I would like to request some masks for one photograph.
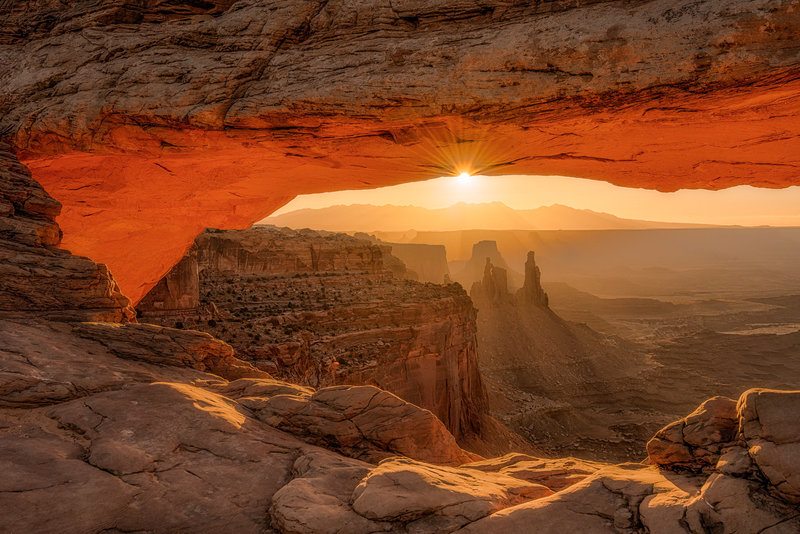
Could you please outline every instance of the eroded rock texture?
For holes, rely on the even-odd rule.
[[[702,2],[483,4],[394,2],[390,4],[299,2],[75,2],[65,5],[33,0],[4,7],[1,64],[14,67],[0,73],[0,128],[51,195],[65,204],[66,247],[110,264],[136,300],[183,255],[200,228],[246,225],[299,192],[383,184],[449,172],[467,164],[485,172],[565,173],[667,189],[679,186],[784,185],[796,181],[798,12],[796,1]],[[541,533],[797,533],[798,524],[798,392],[750,390],[737,403],[735,436],[719,445],[719,460],[703,454],[706,472],[696,476],[633,463],[614,466],[516,456],[444,467],[470,459],[432,414],[374,388],[324,388],[316,392],[261,376],[210,336],[159,327],[41,321],[48,318],[131,320],[130,308],[105,267],[58,250],[57,203],[43,193],[4,147],[0,159],[0,265],[2,269],[0,333],[0,527],[3,532],[266,532],[322,534],[377,532],[519,533],[534,527]],[[701,408],[699,423],[716,426]]]
[[[791,534],[798,531],[796,484],[799,469],[793,452],[799,441],[792,422],[800,392],[752,390],[739,399],[739,429],[715,467],[703,476],[635,464],[612,465],[569,458],[545,459],[518,454],[478,461],[458,447],[439,421],[429,413],[372,387],[335,387],[318,390],[260,377],[233,380],[181,366],[179,360],[163,363],[150,338],[131,336],[126,346],[138,345],[137,351],[117,352],[111,343],[86,339],[79,324],[0,320],[0,507],[0,528],[5,532],[78,533],[109,531],[176,532],[279,532],[283,534],[361,534],[365,532],[431,533],[520,533],[531,529],[548,534],[579,532],[604,534],[749,533]],[[164,329],[163,334],[184,339],[204,334]]]
[[[15,4],[5,18],[0,58],[7,67],[0,75],[2,128],[40,183],[64,205],[65,247],[110,265],[125,293],[136,301],[177,262],[203,227],[244,228],[298,194],[345,188],[373,187],[468,170],[489,174],[565,174],[669,191],[681,187],[721,188],[743,183],[776,188],[797,182],[800,15],[795,0],[605,2],[475,3],[446,0],[431,2],[302,1],[178,2],[79,1],[66,7],[37,0]]]
[[[719,460],[721,451],[733,441],[738,429],[738,422],[736,410],[736,402],[726,397],[715,397],[706,401],[691,414],[679,421],[674,422],[660,430],[647,445],[648,455],[651,461],[658,465],[672,469],[702,470],[714,467]]]
[[[0,318],[0,510],[0,530],[8,532],[74,533],[99,532],[279,532],[283,534],[360,534],[364,532],[435,533],[519,533],[536,524],[537,532],[559,534],[567,531],[609,534],[698,532],[791,534],[798,531],[798,392],[750,390],[738,402],[736,436],[730,436],[729,400],[722,402],[723,417],[706,405],[687,418],[683,433],[691,424],[720,442],[718,463],[700,476],[634,464],[610,465],[571,459],[548,460],[517,454],[485,461],[461,449],[441,421],[430,412],[371,386],[312,389],[273,379],[232,355],[232,347],[203,333],[143,324],[81,323],[71,300],[52,305],[70,322],[44,321],[39,310],[19,310],[17,319]],[[31,234],[12,232],[0,242],[4,251],[26,243]],[[28,280],[39,285],[49,274],[34,270]],[[72,299],[92,295],[92,288],[82,288]],[[715,433],[721,417],[727,433]],[[1,184],[15,183],[6,173]],[[8,265],[20,260],[9,254]]]
[[[797,466],[800,465],[800,448],[795,437],[800,426],[798,415],[800,407],[800,395],[789,396],[773,390],[755,389],[748,392],[741,397],[737,406],[739,417],[739,429],[748,451],[750,457],[759,471],[770,483],[781,497],[790,502],[800,503],[800,473]]]
[[[61,231],[55,220],[62,206],[46,193],[31,176],[29,170],[12,154],[8,145],[0,142],[0,317],[25,317],[34,314],[39,317],[72,320],[101,320],[122,322],[134,320],[134,312],[127,297],[123,295],[106,266],[57,248],[61,241]]]
[[[482,420],[488,415],[486,396],[478,369],[476,339],[475,310],[467,294],[456,285],[435,285],[400,279],[386,269],[391,257],[387,247],[339,233],[284,229],[264,226],[244,231],[211,231],[201,234],[188,254],[137,306],[142,320],[203,330],[229,342],[241,357],[278,378],[316,387],[340,384],[371,384],[394,393],[405,400],[432,411],[458,439],[482,436]]]

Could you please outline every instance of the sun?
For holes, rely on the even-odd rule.
[[[461,173],[457,176],[457,180],[459,184],[463,185],[467,185],[471,183],[472,179],[472,178],[471,174],[465,171]]]

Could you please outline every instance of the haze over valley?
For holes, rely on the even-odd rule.
[[[487,389],[491,414],[541,449],[560,455],[569,454],[597,460],[636,460],[642,444],[659,428],[714,392],[734,398],[753,384],[753,375],[771,387],[788,388],[800,386],[800,367],[795,356],[800,348],[800,228],[727,226],[625,219],[606,213],[558,205],[516,210],[498,202],[429,209],[417,206],[340,205],[284,212],[263,222],[343,232],[394,250],[418,279],[430,283],[457,282],[471,295],[477,309],[478,359]],[[512,296],[524,286],[529,251],[535,251],[535,267],[541,271],[541,286],[549,297],[547,306],[521,306]],[[489,272],[502,272],[501,292],[509,296],[490,299],[476,294],[476,284],[485,284]]]
[[[305,227],[344,232],[360,231],[403,232],[411,230],[422,231],[456,231],[472,229],[495,230],[590,230],[666,228],[688,228],[714,226],[709,224],[675,223],[620,218],[610,214],[556,204],[530,209],[512,209],[501,202],[475,203],[460,202],[445,208],[426,208],[417,206],[373,205],[366,204],[338,205],[321,208],[304,208],[265,218],[263,223],[296,228]]]
[[[231,0],[0,0],[0,534],[799,534],[800,518],[800,6],[798,0],[505,1]]]

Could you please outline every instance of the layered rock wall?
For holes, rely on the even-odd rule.
[[[341,234],[308,230],[277,229],[263,226],[240,232],[206,231],[197,238],[198,262],[201,270],[228,272],[243,274],[265,274],[292,275],[302,273],[317,273],[354,271],[380,274],[385,269],[383,251],[376,245]]]
[[[0,317],[24,317],[31,314],[52,319],[77,320],[101,320],[123,322],[136,320],[129,299],[122,294],[107,267],[57,248],[61,241],[62,233],[55,221],[61,210],[61,205],[46,193],[31,176],[29,170],[19,162],[7,144],[0,143]]]
[[[388,3],[342,0],[212,2],[204,3],[104,1],[81,0],[66,7],[42,0],[14,4],[4,20],[0,59],[10,67],[0,73],[0,126],[44,188],[63,204],[64,247],[109,265],[126,294],[136,302],[181,258],[202,228],[246,228],[298,194],[378,186],[459,173],[565,175],[607,180],[621,185],[671,190],[683,187],[716,189],[742,184],[781,187],[797,183],[800,76],[800,19],[795,0],[605,2],[469,3],[454,1]]]
[[[182,257],[202,227],[245,227],[299,193],[387,184],[456,172],[464,165],[481,172],[567,174],[663,189],[751,184],[774,187],[797,183],[800,12],[795,0],[507,3],[395,2],[385,5],[315,1],[177,2],[81,1],[63,4],[36,0],[4,5],[0,82],[0,131],[31,165],[36,180],[62,204],[65,247],[109,264],[136,301]],[[636,464],[614,466],[512,457],[453,468],[427,462],[460,463],[467,457],[430,414],[376,389],[335,388],[314,392],[265,378],[235,383],[207,371],[225,358],[225,344],[172,329],[39,322],[43,317],[128,319],[130,309],[105,268],[54,248],[56,206],[4,149],[0,209],[3,315],[18,315],[19,321],[0,320],[0,464],[0,530],[11,532],[269,532],[319,534],[350,532],[525,532],[534,526],[540,534],[646,532],[797,533],[798,392],[750,391],[738,400],[734,441],[715,441],[718,422],[730,428],[730,417],[703,420],[712,410],[700,410],[682,424],[708,424],[702,462],[710,467],[717,445],[721,456],[707,475],[689,475]],[[399,454],[377,466],[345,455],[370,458]]]
[[[449,274],[449,270],[445,247],[440,245],[433,245],[406,243],[387,243],[391,248],[391,254],[401,260],[409,269],[418,274],[419,282],[444,283]]]
[[[435,413],[456,437],[481,435],[481,419],[486,413],[486,398],[477,363],[475,311],[468,296],[456,285],[445,286],[398,279],[385,268],[391,258],[388,247],[338,233],[258,227],[245,231],[207,231],[197,238],[194,249],[142,300],[137,309],[144,320],[205,330],[232,344],[239,355],[277,377],[312,386],[343,384],[374,384]],[[194,309],[166,305],[176,300],[168,295],[192,294],[196,283],[198,304]],[[184,274],[192,272],[192,265],[199,271],[196,281],[185,279]]]
[[[94,295],[89,287],[50,287],[65,283],[64,266],[76,260],[66,252],[49,250],[47,228],[54,227],[45,212],[55,207],[36,187],[25,187],[25,170],[8,155],[3,173],[2,267],[13,282],[25,273],[30,287],[2,286],[1,297],[63,295],[48,308],[18,309],[16,319],[0,318],[0,510],[1,532],[208,532],[225,531],[294,534],[332,534],[372,532],[477,534],[526,532],[533,525],[542,534],[570,532],[671,534],[685,532],[794,534],[800,530],[797,506],[800,496],[798,405],[800,393],[751,389],[740,398],[733,417],[730,399],[714,399],[674,426],[702,464],[701,474],[683,474],[680,467],[651,452],[651,466],[624,464],[616,466],[567,458],[551,460],[516,454],[485,461],[461,449],[442,423],[431,413],[378,388],[341,386],[316,390],[275,380],[233,356],[232,347],[203,333],[143,324],[55,322],[45,318],[78,319],[98,313],[98,308],[81,306]],[[127,302],[111,293],[100,312],[126,318]],[[89,260],[76,259],[90,273],[104,272]],[[57,258],[52,265],[39,258],[25,264],[30,255]],[[113,287],[111,276],[99,278],[103,288]],[[53,265],[54,275],[30,266]]]
[[[197,248],[194,244],[186,254],[145,296],[138,304],[139,310],[151,310],[155,312],[165,314],[196,311],[200,305],[199,280],[197,254]]]

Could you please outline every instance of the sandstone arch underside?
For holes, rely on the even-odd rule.
[[[609,181],[618,185],[659,189],[699,188],[718,189],[745,183],[770,188],[800,184],[800,2],[784,0],[537,2],[442,0],[251,0],[204,3],[173,1],[84,0],[55,8],[45,0],[28,0],[5,8],[0,44],[0,132],[46,190],[62,204],[63,247],[108,265],[125,293],[136,301],[177,261],[204,227],[245,228],[298,194],[386,185],[468,171],[486,174],[561,174]]]

